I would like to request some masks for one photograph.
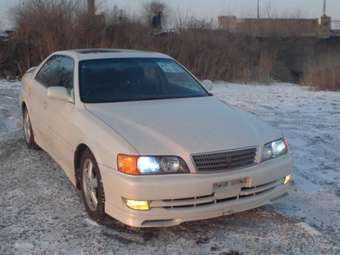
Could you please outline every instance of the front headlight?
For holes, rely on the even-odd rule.
[[[184,173],[188,173],[189,169],[183,159],[173,156],[137,156],[125,155],[119,154],[117,159],[118,171],[130,175],[148,175],[167,174]]]
[[[288,151],[288,144],[286,140],[287,139],[282,138],[271,142],[264,145],[262,156],[262,161],[264,161],[272,159],[278,157],[287,153]]]

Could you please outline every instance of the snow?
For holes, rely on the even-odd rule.
[[[297,223],[296,225],[301,227],[302,228],[308,233],[312,236],[318,236],[322,234],[317,230],[304,222],[299,222],[301,223]]]
[[[0,100],[1,98],[0,105],[0,139],[5,136],[8,136],[8,134],[18,131],[21,127],[20,126],[20,113],[18,110],[19,102],[18,98],[20,87],[19,82],[11,82],[0,80]]]
[[[128,253],[151,254],[234,254],[264,254],[340,254],[340,96],[340,92],[314,91],[306,87],[280,83],[269,85],[253,84],[249,85],[217,82],[212,85],[212,93],[223,101],[255,114],[260,118],[281,129],[290,146],[290,152],[294,162],[294,177],[288,197],[275,204],[251,211],[211,220],[189,223],[174,228],[151,230],[129,230],[111,219],[106,225],[99,225],[89,220],[83,207],[79,194],[71,185],[57,164],[45,152],[28,150],[24,145],[21,132],[19,97],[20,83],[0,80],[0,194],[0,254],[26,253],[107,254],[124,254]]]
[[[245,110],[256,114],[260,118],[281,129],[290,144],[290,150],[294,163],[294,182],[292,186],[292,194],[287,200],[276,207],[279,211],[292,217],[302,218],[311,224],[320,227],[326,223],[330,229],[340,235],[340,165],[340,92],[314,91],[306,87],[302,87],[290,84],[277,84],[273,86],[255,85],[245,85],[222,83],[216,83],[212,92],[221,99]]]

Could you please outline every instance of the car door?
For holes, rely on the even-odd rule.
[[[74,102],[73,94],[74,88],[74,60],[67,56],[60,56],[58,63],[58,82],[54,85],[66,88],[69,95],[69,100],[67,101],[58,100],[50,98],[47,99],[47,109],[48,114],[47,118],[48,122],[48,129],[51,140],[51,155],[63,168],[68,176],[74,174],[73,167],[73,157],[74,149],[79,141],[79,131],[74,118],[77,111]]]
[[[55,82],[55,77],[57,73],[58,65],[58,56],[52,56],[47,60],[37,73],[32,81],[30,88],[30,98],[28,107],[30,111],[30,116],[35,135],[36,140],[39,145],[49,153],[50,147],[50,142],[48,130],[48,122],[47,115],[48,117],[47,106],[47,90],[49,86],[53,86]]]

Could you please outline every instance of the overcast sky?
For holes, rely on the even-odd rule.
[[[251,17],[256,16],[256,10],[257,0],[169,0],[165,1],[171,8],[173,12],[181,13],[181,15],[186,15],[209,18],[214,18],[220,15],[233,15],[245,17]],[[286,17],[290,16],[311,17],[319,17],[321,13],[323,0],[260,0],[262,8],[261,8],[263,15],[267,14],[269,9],[272,16],[282,16]],[[131,14],[138,13],[144,2],[150,2],[150,0],[98,0],[101,4],[102,8],[107,8],[116,5],[127,10]],[[6,27],[9,25],[9,18],[8,11],[11,7],[20,3],[25,2],[25,0],[0,0],[0,23]],[[328,0],[328,6],[327,10],[329,15],[336,19],[340,19],[340,0]]]

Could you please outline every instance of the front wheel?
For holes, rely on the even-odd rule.
[[[34,149],[38,148],[37,144],[35,142],[33,130],[30,119],[27,109],[24,109],[23,112],[23,123],[24,139],[26,144],[29,148]]]
[[[87,212],[91,219],[99,223],[103,221],[105,217],[105,202],[104,189],[99,169],[96,161],[92,153],[87,149],[83,154],[81,160],[81,187],[82,195],[85,207]]]

